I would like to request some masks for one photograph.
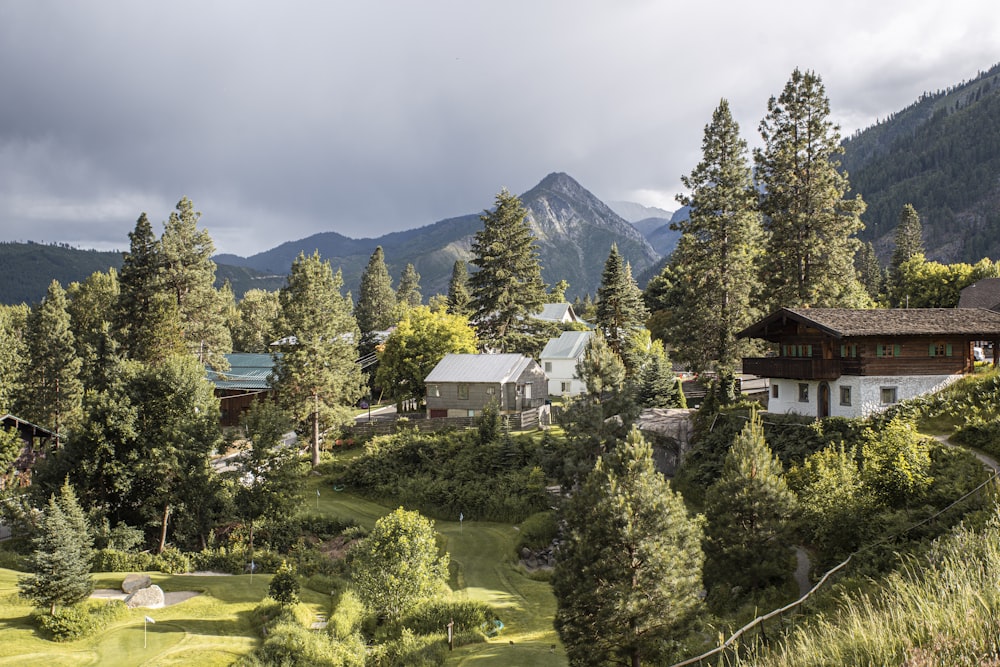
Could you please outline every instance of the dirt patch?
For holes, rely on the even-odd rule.
[[[325,556],[333,560],[338,560],[343,558],[347,552],[358,540],[354,539],[349,539],[341,535],[327,541],[322,542],[317,545],[318,550]]]

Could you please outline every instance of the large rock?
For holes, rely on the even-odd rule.
[[[137,590],[126,598],[125,602],[128,608],[135,608],[139,607],[150,608],[160,608],[165,606],[165,598],[162,589],[157,585],[151,585],[151,586]]]
[[[147,588],[152,584],[150,576],[145,574],[133,574],[135,573],[127,575],[121,585],[121,590],[125,593],[130,594],[135,592],[140,589]]]

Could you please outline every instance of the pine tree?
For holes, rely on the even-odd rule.
[[[739,586],[743,591],[757,590],[781,583],[792,572],[793,562],[790,558],[790,521],[796,502],[784,479],[782,464],[772,453],[766,443],[761,419],[756,411],[752,411],[748,423],[736,438],[724,461],[722,475],[707,491],[705,501],[706,530],[705,553],[705,578],[708,589],[716,588],[721,592],[717,601],[728,600],[730,590]]]
[[[670,362],[664,350],[662,342],[656,340],[646,362],[642,368],[637,398],[642,407],[667,408],[681,408],[686,407],[686,403],[679,380],[673,372]]]
[[[471,249],[474,256],[471,263],[479,269],[469,277],[469,283],[472,299],[473,321],[484,349],[508,352],[517,350],[531,334],[532,325],[530,316],[541,311],[545,301],[545,285],[542,281],[538,251],[527,218],[527,212],[518,198],[504,189],[496,197],[496,207],[480,216],[485,227],[475,234]]]
[[[176,210],[170,214],[160,242],[163,270],[163,288],[170,294],[179,315],[186,348],[202,362],[218,370],[229,369],[224,355],[232,351],[232,343],[225,317],[226,304],[214,286],[216,266],[211,257],[214,253],[214,244],[206,229],[197,227],[201,214],[195,211],[192,202],[185,197],[176,206]]]
[[[885,281],[885,277],[873,246],[871,242],[864,242],[860,248],[856,260],[856,267],[861,282],[872,301],[877,301],[882,295]]]
[[[843,152],[838,129],[829,119],[829,102],[820,77],[812,72],[795,69],[780,96],[769,100],[767,114],[759,125],[765,147],[755,150],[756,174],[761,189],[760,206],[767,236],[761,269],[768,307],[861,307],[870,303],[857,279],[853,261],[858,243],[854,235],[864,227],[859,218],[866,206],[859,195],[853,200],[844,199],[849,187],[847,175],[840,172],[836,156]]]
[[[104,371],[100,368],[105,362],[109,352],[108,345],[111,341],[108,334],[113,326],[115,311],[120,295],[120,291],[117,271],[112,267],[107,273],[96,272],[80,283],[72,282],[67,291],[67,307],[75,340],[77,355],[82,362],[81,377],[86,387],[93,387]]]
[[[384,331],[396,323],[396,312],[397,298],[392,286],[392,281],[385,261],[382,247],[378,246],[371,256],[361,278],[358,301],[354,312],[362,337],[362,352],[370,352],[374,347],[373,332]]]
[[[15,400],[21,395],[25,374],[23,370],[26,364],[27,354],[25,332],[30,311],[26,304],[11,306],[0,304],[0,414],[13,412]]]
[[[895,232],[895,246],[890,265],[892,273],[896,272],[901,264],[916,255],[925,253],[922,236],[922,227],[918,213],[911,204],[906,204],[902,207],[899,217],[899,222]]]
[[[75,340],[71,329],[64,289],[53,279],[44,298],[32,311],[27,324],[26,341],[28,359],[19,411],[25,418],[56,432],[57,446],[66,434],[67,428],[80,419],[83,390],[80,374],[82,364],[76,353]]]
[[[360,334],[348,299],[341,295],[342,280],[339,270],[335,275],[328,261],[321,260],[317,252],[307,258],[301,252],[292,265],[286,286],[279,293],[284,334],[288,343],[280,347],[281,354],[275,360],[274,385],[278,395],[297,421],[311,423],[312,466],[319,465],[321,422],[330,430],[352,422],[351,408],[364,394],[364,381],[356,360],[358,356],[356,344]]]
[[[71,486],[65,482],[58,497],[52,494],[43,513],[38,532],[33,541],[33,551],[27,564],[30,574],[19,579],[18,586],[21,595],[41,606],[48,606],[53,616],[57,605],[71,605],[86,599],[94,589],[89,570],[93,559],[92,540],[84,513]]]
[[[619,254],[616,244],[612,244],[610,252],[605,264],[600,287],[597,294],[596,317],[596,325],[602,331],[610,349],[621,358],[629,374],[638,372],[638,362],[635,351],[630,347],[629,340],[634,331],[643,327],[648,313],[642,298],[642,294],[632,276],[630,267]]]
[[[137,221],[135,229],[129,233],[130,251],[125,254],[119,282],[120,289],[115,321],[115,333],[123,354],[127,358],[142,361],[157,361],[184,349],[183,335],[176,303],[165,290],[163,260],[159,241],[154,235],[146,214],[142,213]]]
[[[671,271],[683,280],[684,288],[678,292],[680,300],[672,314],[674,324],[671,339],[677,345],[673,355],[697,372],[713,369],[724,375],[733,373],[741,360],[746,345],[735,336],[757,317],[753,302],[759,292],[757,264],[762,236],[759,214],[756,209],[757,193],[753,186],[746,142],[739,136],[739,126],[732,117],[727,100],[722,100],[705,129],[702,145],[702,160],[682,182],[691,192],[677,197],[679,203],[690,208],[688,219],[671,226],[683,235],[671,258]]]
[[[422,301],[422,297],[419,284],[420,276],[416,271],[413,263],[408,263],[404,268],[401,274],[396,293],[396,300],[398,305],[404,308],[412,308],[420,305]]]
[[[451,278],[449,284],[447,298],[447,306],[448,312],[454,315],[467,316],[471,315],[471,298],[468,289],[468,271],[466,263],[461,260],[457,260],[454,264]]]
[[[596,665],[615,664],[669,664],[674,657],[663,651],[670,641],[680,639],[699,612],[703,556],[700,547],[702,532],[699,522],[689,517],[682,499],[653,465],[652,448],[635,428],[620,445],[604,455],[564,508],[565,529],[552,579],[557,605],[555,624],[572,664]]]
[[[259,289],[247,290],[237,305],[238,320],[231,325],[231,334],[234,350],[250,353],[267,353],[270,349],[270,345],[282,336],[278,329],[280,318],[280,304],[277,292],[272,292]]]

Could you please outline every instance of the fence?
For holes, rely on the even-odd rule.
[[[351,435],[358,438],[395,433],[403,429],[415,429],[421,432],[437,432],[475,427],[477,417],[454,417],[428,418],[422,413],[406,413],[393,420],[359,421],[349,429]],[[501,416],[505,429],[515,431],[536,429],[550,423],[548,405],[538,408]]]

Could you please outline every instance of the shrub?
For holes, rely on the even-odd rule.
[[[133,553],[107,548],[97,551],[92,568],[93,572],[142,572],[154,569],[155,557],[147,552]]]
[[[532,549],[540,549],[548,547],[558,535],[558,526],[554,511],[538,512],[530,516],[521,524],[517,547],[518,551],[525,547]]]
[[[215,548],[205,549],[190,556],[194,570],[224,572],[231,574],[242,574],[250,560],[248,553],[243,548],[228,548],[223,546]],[[255,557],[254,562],[258,572],[261,570]]]
[[[400,626],[407,628],[418,634],[444,633],[448,623],[454,620],[454,631],[478,631],[481,625],[496,618],[494,610],[485,603],[468,600],[451,600],[433,599],[422,603],[400,620]]]
[[[152,566],[162,572],[170,574],[179,574],[191,571],[191,560],[186,554],[175,548],[171,547],[158,554],[153,557]]]
[[[286,611],[271,624],[263,645],[252,654],[239,660],[236,664],[245,667],[270,667],[278,665],[349,667],[364,667],[366,653],[364,643],[358,634],[342,640],[331,641],[328,635],[313,632],[299,623],[290,611]]]
[[[331,636],[338,639],[345,639],[357,633],[361,627],[368,612],[364,605],[353,591],[347,590],[342,593],[329,621],[328,631]]]
[[[124,602],[117,600],[108,601],[88,600],[80,604],[56,609],[54,615],[47,612],[34,612],[33,617],[44,634],[54,641],[61,642],[77,640],[95,634],[112,622],[125,617],[129,611]]]
[[[282,563],[277,572],[272,578],[268,590],[268,595],[282,606],[290,606],[296,604],[298,600],[298,594],[300,586],[294,572],[293,568],[286,563]]]

